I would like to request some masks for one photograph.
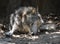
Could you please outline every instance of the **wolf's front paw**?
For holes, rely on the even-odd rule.
[[[11,37],[12,35],[12,33],[8,32],[5,33],[6,37]]]

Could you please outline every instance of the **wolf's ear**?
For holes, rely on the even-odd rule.
[[[32,10],[32,13],[36,13],[36,9],[34,7]]]

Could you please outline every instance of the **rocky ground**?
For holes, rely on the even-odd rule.
[[[5,36],[1,38],[0,39],[0,44],[60,44],[60,33],[52,33],[50,34],[42,34],[38,36],[27,36],[27,35],[24,37],[20,36],[20,37],[18,36],[14,37],[16,36],[12,37],[5,37]],[[30,38],[29,39],[29,37],[30,37]],[[34,37],[35,37],[35,38],[34,39]],[[31,38],[32,38],[32,39],[31,40]]]

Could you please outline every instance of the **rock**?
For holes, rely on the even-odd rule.
[[[0,24],[0,38],[4,37],[4,25],[2,24]]]

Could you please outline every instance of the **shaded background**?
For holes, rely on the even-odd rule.
[[[49,13],[53,13],[54,14],[54,16],[58,16],[59,17],[60,16],[60,7],[59,7],[60,3],[59,0],[0,0],[0,23],[7,24],[9,23],[9,17],[11,13],[13,13],[15,11],[15,9],[18,9],[19,7],[21,7],[21,6],[33,6],[33,7],[37,7],[38,4],[39,11],[42,15],[48,15]],[[36,1],[38,1],[36,2]],[[39,2],[37,3],[37,2]]]

